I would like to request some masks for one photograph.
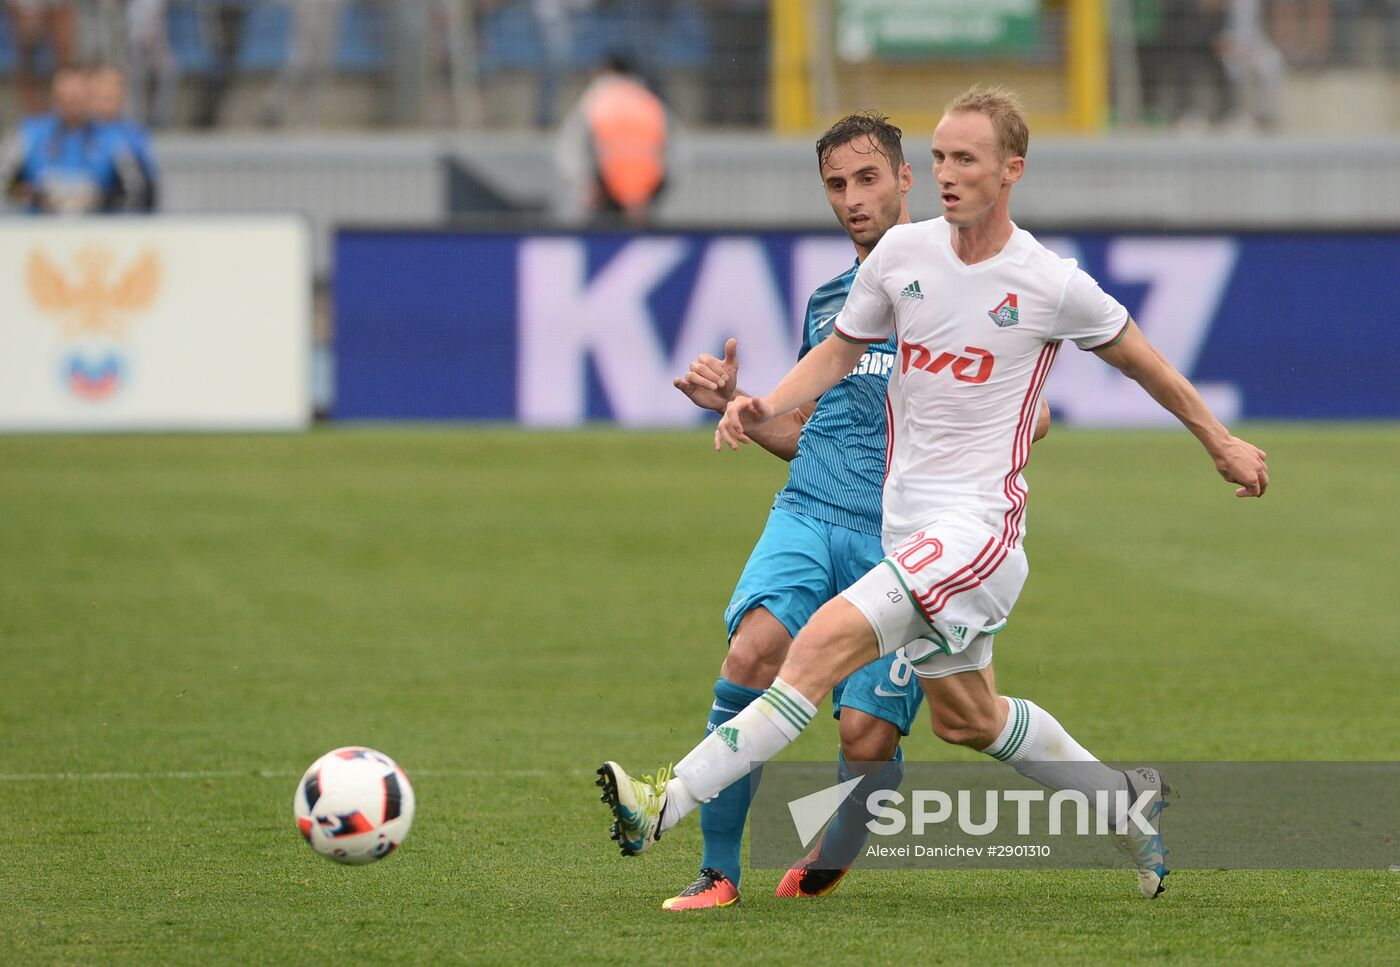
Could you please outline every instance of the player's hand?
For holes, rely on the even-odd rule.
[[[1218,472],[1227,481],[1240,485],[1235,492],[1238,497],[1258,497],[1263,495],[1269,483],[1266,455],[1264,451],[1237,437],[1229,436],[1221,447],[1212,455]]]
[[[752,442],[746,431],[770,419],[773,415],[772,407],[763,399],[737,395],[727,406],[715,432],[715,447],[717,451],[728,445],[731,450],[737,450],[740,445]]]
[[[723,414],[727,405],[736,395],[738,370],[737,339],[731,338],[725,343],[723,360],[704,353],[693,361],[685,375],[673,380],[673,385],[688,397],[698,406]]]

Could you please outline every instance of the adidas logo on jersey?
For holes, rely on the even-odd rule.
[[[730,726],[722,726],[715,729],[715,733],[733,752],[737,752],[739,748],[739,732],[737,728]]]
[[[901,291],[900,296],[907,298],[922,300],[924,297],[918,280],[914,280]]]

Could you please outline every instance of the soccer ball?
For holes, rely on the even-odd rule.
[[[335,749],[313,762],[297,785],[293,805],[297,827],[310,846],[320,854],[343,864],[366,864],[386,857],[401,844],[409,832],[414,815],[415,801],[413,790],[403,770],[388,756],[369,748],[353,746]]]

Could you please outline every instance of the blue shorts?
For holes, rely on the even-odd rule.
[[[853,673],[833,689],[833,717],[839,719],[843,708],[856,709],[893,724],[904,736],[908,736],[923,699],[924,693],[911,663],[905,658],[903,648],[894,653],[869,664]]]
[[[794,636],[820,607],[878,564],[884,556],[880,538],[777,508],[771,511],[765,529],[750,556],[724,615],[731,639],[744,615],[756,607],[764,607]],[[922,701],[923,692],[901,650],[866,666],[839,683],[833,693],[833,713],[838,719],[842,707],[855,708],[894,724],[906,736]]]

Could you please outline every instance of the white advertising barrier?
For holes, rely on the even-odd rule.
[[[0,218],[0,431],[211,430],[296,430],[310,424],[311,275],[309,231],[297,216],[50,219]]]

